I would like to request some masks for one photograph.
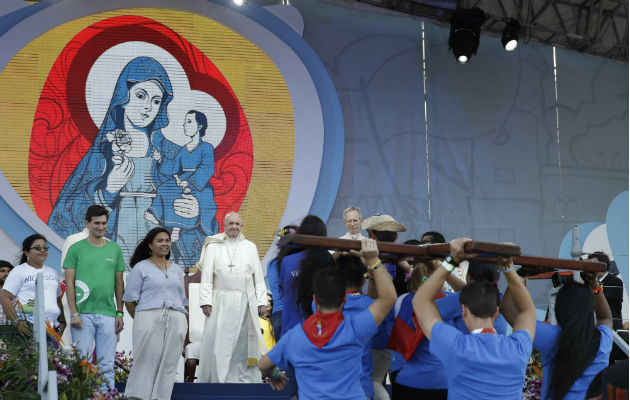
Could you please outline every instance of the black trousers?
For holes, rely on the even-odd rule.
[[[392,400],[447,400],[447,389],[418,389],[409,387],[393,382],[392,385]]]

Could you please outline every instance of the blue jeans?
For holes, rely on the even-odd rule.
[[[91,362],[94,349],[96,346],[96,354],[98,362],[98,369],[103,375],[109,388],[114,388],[114,361],[117,342],[117,336],[115,332],[115,317],[96,314],[80,314],[82,328],[75,328],[71,326],[72,339],[79,350]]]

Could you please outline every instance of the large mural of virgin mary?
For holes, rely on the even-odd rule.
[[[48,219],[50,227],[63,238],[83,229],[85,212],[90,205],[97,204],[106,207],[110,212],[107,236],[119,244],[126,259],[130,259],[136,246],[149,230],[157,225],[167,227],[172,234],[174,260],[186,266],[192,266],[196,261],[205,238],[220,231],[216,216],[238,207],[248,186],[252,168],[251,139],[248,135],[246,120],[235,99],[221,103],[209,93],[217,90],[191,88],[193,81],[185,69],[184,62],[158,43],[134,40],[115,44],[98,55],[86,76],[85,93],[86,110],[75,110],[75,119],[82,112],[82,122],[89,118],[99,129],[89,147],[75,165],[68,159],[77,156],[70,149],[82,136],[80,131],[73,131],[74,139],[53,158],[64,167],[72,169],[55,199]],[[219,190],[218,205],[215,197],[215,184]],[[218,158],[215,162],[215,146],[219,146]],[[240,175],[233,172],[235,167],[240,171]]]
[[[21,24],[8,21],[6,34],[0,35],[5,51],[0,56],[0,86],[0,111],[12,119],[0,119],[0,129],[17,134],[0,136],[3,155],[0,159],[0,208],[6,216],[0,223],[0,230],[17,243],[34,230],[45,234],[52,246],[49,263],[58,269],[63,239],[84,229],[84,212],[90,204],[101,204],[111,211],[108,237],[120,243],[127,258],[150,227],[161,224],[171,231],[174,244],[172,258],[182,266],[194,266],[206,236],[222,231],[221,222],[228,211],[239,211],[247,223],[245,234],[258,245],[261,257],[274,253],[273,238],[278,227],[299,219],[309,212],[325,217],[330,211],[338,183],[343,155],[343,124],[334,85],[315,53],[279,19],[263,9],[251,6],[246,15],[229,7],[200,0],[181,0],[175,8],[145,7],[126,8],[112,3],[94,2],[88,6],[72,7],[76,0],[64,0],[44,8],[29,7]]]

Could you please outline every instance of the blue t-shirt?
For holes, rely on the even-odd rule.
[[[278,287],[279,293],[283,298],[282,333],[283,334],[296,325],[302,323],[304,319],[303,313],[298,309],[296,292],[294,286],[295,279],[299,274],[300,263],[305,256],[304,252],[299,252],[284,257],[282,261]]]
[[[609,360],[609,354],[612,348],[612,331],[607,325],[598,325],[597,328],[601,333],[600,346],[594,359],[579,378],[575,381],[569,392],[564,398],[565,400],[584,399],[588,388],[594,377],[602,370],[608,366]],[[552,375],[553,367],[553,360],[556,350],[556,342],[562,330],[561,326],[551,325],[538,321],[537,320],[534,346],[541,354],[541,358],[543,370],[542,394],[541,399],[552,399],[549,392],[550,386],[550,379]]]
[[[396,382],[405,386],[420,389],[448,389],[448,377],[443,365],[438,358],[433,355],[430,351],[430,343],[429,339],[425,337],[420,343],[412,356],[403,367],[396,378]],[[459,293],[457,292],[441,298],[436,301],[436,305],[445,323],[454,327],[464,334],[469,334],[468,330],[461,315],[461,306],[459,302]],[[495,330],[500,334],[505,334],[507,329],[507,322],[500,314],[494,323]],[[412,304],[413,294],[404,298],[401,307],[401,312],[403,312],[403,307],[412,308]]]
[[[280,293],[279,286],[279,276],[278,271],[277,258],[274,258],[268,263],[267,268],[267,279],[268,285],[272,294],[273,304],[273,312],[275,313],[283,310],[283,297]]]
[[[270,360],[281,369],[287,370],[291,365],[295,370],[300,400],[317,399],[328,399],[351,400],[364,399],[365,395],[360,381],[361,367],[360,359],[365,348],[377,329],[376,323],[368,308],[358,314],[344,316],[344,320],[338,327],[330,341],[320,348],[311,343],[301,325],[296,326],[283,335],[274,348],[267,353]]]
[[[395,316],[393,308],[387,315],[380,325],[379,325],[377,334],[373,338],[371,347],[374,349],[387,349],[387,347],[395,321]],[[392,279],[396,277],[397,269],[396,264],[389,263],[385,263],[386,268],[388,272],[392,277]]]
[[[397,265],[392,263],[385,263],[385,266],[389,274],[391,275],[392,279],[396,278],[397,274]]]
[[[454,326],[462,332],[466,334],[468,333],[465,323],[461,315],[461,306],[459,300],[460,293],[457,292],[437,300],[436,303],[443,321],[452,321],[450,325]],[[500,334],[506,334],[508,325],[503,315],[499,314],[498,318],[495,320],[494,325],[495,330]],[[501,293],[501,299],[504,294]]]
[[[446,371],[440,360],[429,351],[430,341],[425,337],[419,344],[412,356],[403,366],[396,377],[396,383],[409,387],[419,389],[448,389],[448,381]],[[399,314],[404,315],[412,312],[413,308],[412,301],[416,293],[411,293],[402,300],[400,308]],[[452,324],[452,320],[445,323]],[[462,333],[469,333],[467,331]]]
[[[373,364],[371,349],[371,339],[363,349],[363,354],[361,358],[362,369],[361,374],[361,384],[365,394],[371,398],[374,398],[374,387],[372,382]],[[346,302],[343,309],[343,315],[346,317],[357,315],[366,310],[375,300],[365,295],[358,295],[346,294]]]
[[[532,344],[530,334],[525,330],[520,330],[508,336],[497,334],[464,334],[455,328],[442,322],[437,322],[432,328],[430,344],[430,350],[443,364],[448,372],[448,399],[458,400],[467,399],[473,400],[484,399],[521,400],[526,369],[532,350]]]
[[[371,347],[374,349],[387,349],[387,347],[391,334],[395,321],[395,315],[393,307],[379,326],[378,330],[372,341]]]

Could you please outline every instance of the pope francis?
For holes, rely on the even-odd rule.
[[[267,305],[267,292],[256,245],[245,238],[241,231],[243,226],[241,216],[234,211],[225,216],[224,232],[207,238],[201,252],[200,260],[197,265],[201,270],[200,304],[206,319],[201,344],[201,351],[199,363],[198,382],[239,383],[260,383],[262,378],[256,362],[261,357],[261,346],[265,352],[258,316],[265,313]]]

